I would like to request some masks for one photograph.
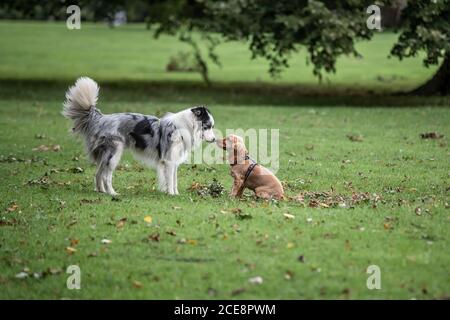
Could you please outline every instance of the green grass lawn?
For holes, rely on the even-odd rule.
[[[0,77],[18,79],[72,79],[82,74],[101,80],[169,81],[200,81],[200,76],[195,73],[168,73],[165,69],[170,57],[180,51],[190,50],[188,46],[171,37],[163,36],[158,40],[153,39],[152,34],[141,24],[111,29],[104,25],[82,23],[82,30],[68,30],[64,23],[10,22],[0,21],[0,37],[2,41],[0,48]],[[390,33],[384,33],[374,37],[373,41],[359,43],[357,48],[364,58],[343,57],[339,59],[337,66],[337,74],[328,75],[321,88],[327,89],[341,87],[345,89],[364,89],[388,91],[412,89],[432,75],[436,68],[427,69],[423,67],[421,57],[400,61],[395,58],[388,59],[389,52],[398,35]],[[251,60],[247,45],[233,42],[220,45],[217,51],[224,67],[220,68],[211,63],[210,68],[212,82],[267,82],[279,84],[300,84],[305,86],[316,85],[318,81],[312,74],[312,67],[306,64],[306,53],[304,48],[290,60],[291,68],[285,71],[278,80],[271,80],[267,72],[269,64],[263,59]]]
[[[303,67],[304,58],[298,58],[304,72],[290,70],[284,75],[287,87],[279,88],[252,82],[242,88],[229,82],[266,80],[265,64],[249,61],[243,46],[224,45],[224,70],[213,70],[213,80],[222,83],[209,90],[199,83],[196,74],[165,74],[166,57],[181,48],[175,40],[166,38],[157,43],[139,26],[110,30],[101,26],[85,25],[81,31],[68,31],[58,24],[1,22],[0,69],[0,174],[0,298],[84,299],[88,298],[197,299],[379,299],[383,298],[418,299],[448,298],[450,294],[449,217],[450,155],[448,144],[450,116],[448,98],[439,99],[374,96],[346,97],[331,95],[317,98],[290,91],[291,86],[314,83],[309,68]],[[114,186],[121,195],[118,200],[93,192],[94,167],[85,159],[82,144],[67,133],[71,124],[60,115],[65,88],[78,76],[85,74],[101,80],[100,107],[104,113],[131,111],[152,114],[176,111],[195,104],[208,103],[220,131],[230,128],[280,129],[280,169],[276,175],[285,183],[287,195],[291,197],[307,192],[327,192],[348,198],[354,194],[369,193],[370,200],[354,203],[353,208],[314,206],[314,200],[324,203],[322,198],[307,195],[303,202],[291,200],[271,203],[254,200],[249,192],[241,202],[228,197],[232,182],[227,165],[183,165],[179,173],[179,197],[168,196],[155,191],[155,173],[139,164],[127,153],[115,175]],[[409,88],[423,81],[431,72],[420,66],[420,60],[372,62],[385,56],[394,36],[386,33],[360,48],[374,59],[367,62],[342,59],[335,86],[390,89]],[[189,189],[194,181],[207,186],[215,177],[226,189],[220,197],[202,196]],[[76,263],[81,269],[81,290],[67,290],[65,268]],[[381,290],[367,290],[368,265],[378,265],[381,270]],[[377,84],[377,74],[405,77],[395,84]],[[435,131],[445,136],[440,139],[421,140],[419,134]],[[60,151],[34,151],[41,145],[60,145]],[[249,279],[258,276],[263,278],[263,284],[250,284]],[[362,141],[350,141],[348,134],[362,136]],[[15,278],[20,271],[29,274],[25,279]],[[386,44],[381,52],[375,49],[380,42]],[[150,215],[152,223],[143,220]]]

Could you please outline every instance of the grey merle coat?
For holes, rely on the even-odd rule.
[[[105,115],[96,107],[99,90],[97,83],[90,78],[82,77],[77,80],[74,86],[68,89],[62,115],[74,121],[72,130],[84,138],[87,152],[90,158],[97,166],[97,171],[95,177],[95,190],[101,192],[116,195],[112,185],[112,179],[113,173],[120,160],[124,149],[130,149],[137,159],[156,169],[159,189],[164,192],[171,194],[178,194],[177,183],[177,167],[186,160],[189,152],[200,145],[202,141],[215,142],[215,137],[213,132],[214,120],[207,107],[196,107],[187,109],[177,113],[169,113],[162,118],[134,113],[120,113]]]

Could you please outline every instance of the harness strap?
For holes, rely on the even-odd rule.
[[[250,159],[252,162],[252,163],[248,168],[245,174],[244,181],[243,180],[243,184],[244,186],[248,178],[251,174],[254,169],[258,164],[257,162],[256,162],[247,155],[246,156],[246,160]]]

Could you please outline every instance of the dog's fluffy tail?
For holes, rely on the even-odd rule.
[[[81,77],[76,81],[75,85],[70,87],[66,93],[66,100],[63,108],[62,115],[70,119],[74,120],[74,131],[80,131],[86,128],[89,120],[89,116],[95,109],[98,100],[99,88],[98,84],[93,80],[87,77]]]

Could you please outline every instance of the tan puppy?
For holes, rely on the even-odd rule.
[[[248,188],[254,191],[256,196],[265,199],[284,199],[284,193],[283,186],[275,175],[266,168],[252,160],[249,156],[243,140],[241,137],[234,135],[230,135],[225,138],[217,140],[217,145],[225,150],[227,150],[229,162],[231,167],[231,175],[234,179],[233,187],[231,192],[231,196],[241,198],[245,188]]]

